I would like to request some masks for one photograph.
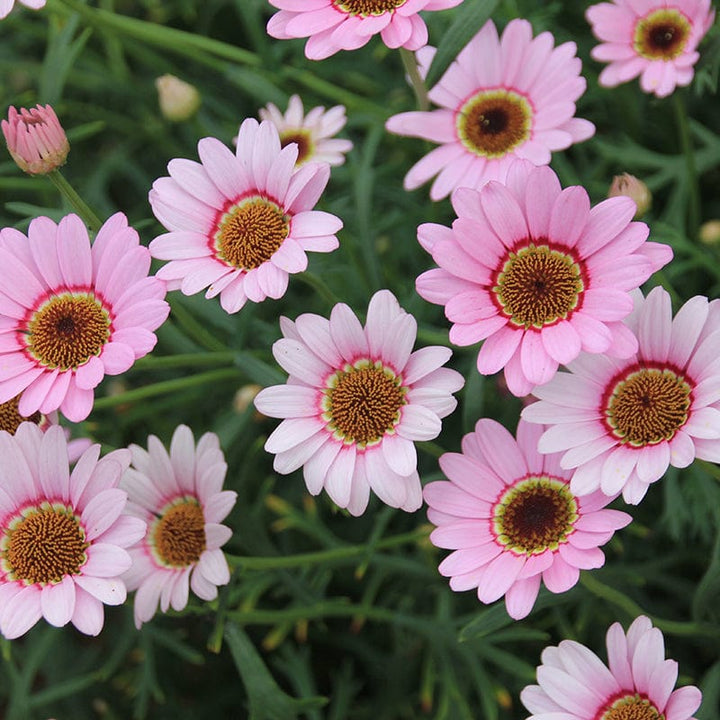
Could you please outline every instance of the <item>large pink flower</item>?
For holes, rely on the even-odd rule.
[[[312,210],[328,182],[330,170],[326,163],[309,163],[295,170],[298,148],[295,142],[282,148],[277,129],[271,122],[246,119],[240,127],[235,155],[216,138],[204,138],[197,143],[201,163],[176,158],[167,165],[170,176],[156,180],[148,197],[157,219],[170,231],[152,240],[149,247],[153,257],[171,261],[159,270],[158,277],[168,281],[168,289],[179,289],[188,296],[207,288],[206,297],[220,296],[221,305],[228,313],[236,313],[248,300],[259,302],[269,297],[277,299],[287,291],[289,274],[305,271],[308,263],[306,251],[329,252],[339,247],[335,233],[343,226],[338,217],[325,212]]]
[[[20,425],[15,435],[0,431],[0,579],[0,630],[6,638],[15,638],[23,634],[43,616],[53,626],[62,626],[70,622],[83,633],[96,636],[102,628],[104,619],[103,604],[118,605],[126,600],[126,587],[120,577],[132,564],[126,549],[145,533],[145,522],[123,514],[128,495],[116,487],[131,457],[127,450],[117,450],[98,460],[100,447],[94,444],[82,454],[71,473],[69,469],[68,450],[62,428],[55,426],[44,432],[34,424],[27,422]]]
[[[383,42],[390,48],[404,47],[409,50],[417,50],[426,44],[428,38],[427,27],[418,13],[423,10],[428,11],[443,10],[460,4],[463,0],[270,0],[271,4],[280,10],[268,22],[267,31],[271,36],[280,39],[309,38],[304,50],[309,59],[318,60],[326,58],[340,50],[353,50],[365,45],[373,35],[380,33]]]
[[[582,61],[575,56],[576,44],[570,41],[554,49],[552,35],[547,31],[533,39],[530,22],[518,19],[510,22],[499,40],[494,23],[490,20],[461,52],[440,80],[429,92],[429,99],[442,108],[428,112],[414,111],[393,116],[386,123],[387,130],[394,133],[427,139],[440,145],[412,167],[404,179],[404,187],[411,191],[437,175],[430,191],[431,200],[440,200],[459,187],[479,188],[489,180],[505,181],[510,165],[515,158],[530,159],[536,166],[549,164],[552,151],[563,150],[594,135],[594,125],[587,120],[575,118],[575,103],[585,90],[586,82],[580,74]],[[424,52],[418,55],[423,67],[430,63],[431,54]]]
[[[409,511],[419,509],[422,499],[414,442],[434,439],[441,431],[441,420],[457,407],[452,394],[463,386],[463,377],[456,371],[442,367],[452,355],[446,347],[428,347],[412,352],[418,326],[413,316],[402,310],[392,293],[382,289],[371,298],[364,328],[347,304],[336,304],[329,320],[313,314],[301,314],[294,323],[283,317],[281,324],[284,337],[273,345],[273,354],[280,365],[290,374],[287,384],[263,389],[254,400],[258,411],[271,417],[286,418],[268,439],[264,448],[275,455],[274,470],[287,475],[302,466],[308,490],[316,496],[324,487],[334,502],[356,516],[366,509],[371,488],[386,504]]]
[[[606,639],[608,658],[608,667],[588,648],[572,640],[564,640],[557,646],[546,647],[542,654],[542,665],[537,668],[538,685],[527,686],[521,693],[521,701],[532,714],[526,720],[611,720],[634,719],[695,720],[691,716],[699,707],[703,696],[696,686],[685,686],[674,690],[678,675],[678,662],[665,658],[664,639],[660,630],[652,627],[651,621],[645,616],[640,616],[632,622],[626,635],[620,624],[616,622],[609,628]]]
[[[148,436],[148,451],[131,444],[132,467],[126,470],[120,485],[128,492],[128,512],[147,522],[147,533],[129,551],[134,563],[124,577],[129,590],[137,590],[134,605],[134,618],[137,627],[150,620],[157,610],[158,603],[163,613],[170,607],[177,611],[182,610],[188,603],[189,588],[203,600],[209,601],[217,598],[217,586],[227,584],[231,576],[222,548],[233,532],[221,522],[233,508],[237,493],[221,489],[227,469],[217,436],[213,433],[205,433],[196,445],[191,431],[186,425],[179,425],[173,434],[169,454],[156,436]]]
[[[552,593],[564,592],[577,583],[579,570],[602,567],[605,557],[599,546],[609,541],[614,531],[627,525],[632,519],[626,513],[604,508],[612,500],[599,492],[581,499],[574,496],[569,488],[570,472],[559,467],[559,455],[540,455],[536,448],[542,429],[520,421],[516,441],[505,428],[494,420],[482,419],[462,441],[462,453],[446,453],[439,458],[441,468],[450,481],[434,481],[424,488],[424,497],[429,507],[428,518],[437,527],[429,537],[436,546],[454,550],[439,566],[441,574],[451,577],[450,587],[457,591],[475,588],[482,603],[491,603],[504,595],[508,614],[515,619],[521,619],[531,611],[539,591],[541,578]]]
[[[485,340],[476,361],[479,372],[490,375],[504,368],[508,387],[517,396],[549,381],[559,366],[575,359],[581,351],[627,356],[636,351],[636,339],[621,322],[633,309],[630,293],[673,257],[669,246],[646,242],[648,226],[632,220],[636,204],[626,196],[608,199],[591,208],[587,193],[580,185],[562,189],[554,172],[548,167],[534,168],[531,163],[516,161],[508,174],[507,185],[491,181],[479,191],[460,187],[451,198],[458,217],[451,228],[429,223],[418,227],[418,239],[440,267],[417,277],[417,292],[428,301],[444,305],[447,318],[453,323],[449,340],[458,345],[469,345]]]
[[[621,492],[628,503],[636,504],[643,498],[650,484],[660,479],[669,466],[686,467],[697,457],[718,462],[720,456],[720,303],[709,304],[706,297],[697,296],[686,302],[673,321],[670,297],[662,287],[655,287],[643,302],[641,294],[636,309],[626,322],[637,335],[640,344],[637,353],[623,360],[600,356],[581,355],[546,385],[533,391],[541,401],[524,408],[523,417],[529,421],[552,425],[540,439],[539,452],[564,452],[560,463],[567,468],[577,468],[570,488],[580,496],[600,489],[610,496]]]
[[[687,86],[694,76],[693,67],[699,57],[696,48],[713,23],[715,13],[709,0],[613,0],[588,7],[586,16],[596,37],[603,42],[591,51],[593,59],[610,64],[600,73],[599,81],[602,86],[613,87],[639,76],[642,90],[662,98],[672,93],[676,86]]]
[[[85,419],[92,409],[95,388],[106,374],[115,375],[127,371],[136,360],[150,352],[157,341],[154,331],[168,318],[169,306],[165,301],[165,282],[148,275],[151,259],[148,249],[140,245],[138,235],[127,223],[126,216],[118,212],[104,223],[91,246],[87,230],[77,215],[67,215],[57,225],[47,217],[36,218],[30,224],[27,237],[13,228],[0,229],[0,404],[22,393],[18,412],[26,417],[38,412],[46,414],[58,409],[73,422]]]

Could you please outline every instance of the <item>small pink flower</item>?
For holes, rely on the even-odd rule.
[[[201,162],[175,158],[167,165],[170,176],[156,180],[148,197],[157,219],[170,231],[153,239],[149,247],[153,257],[171,261],[159,270],[158,277],[167,281],[169,290],[179,289],[186,295],[192,295],[207,287],[206,298],[220,296],[221,306],[229,313],[238,312],[248,300],[259,303],[267,297],[278,299],[287,291],[289,274],[305,271],[308,263],[307,251],[330,252],[339,247],[335,232],[342,228],[342,220],[326,212],[312,210],[328,182],[330,169],[326,163],[308,163],[296,170],[298,147],[295,143],[282,148],[278,131],[272,123],[246,119],[239,129],[236,156],[216,138],[204,138],[197,144]]]
[[[633,621],[626,635],[618,622],[609,627],[606,639],[608,658],[608,667],[588,647],[571,640],[564,640],[557,646],[546,647],[542,654],[542,665],[537,668],[537,685],[526,686],[521,694],[521,701],[532,714],[526,720],[609,720],[634,719],[695,720],[691,716],[699,708],[702,698],[700,690],[694,686],[685,686],[674,690],[678,675],[678,662],[665,658],[664,639],[660,630],[652,627],[651,621],[645,616],[640,616]]]
[[[696,48],[713,23],[715,13],[709,0],[613,0],[588,7],[586,17],[596,37],[603,42],[591,50],[591,56],[596,60],[610,63],[600,74],[599,83],[607,87],[613,87],[639,76],[642,91],[661,97],[669,96],[677,87],[689,85],[694,75],[693,67],[699,58]]]
[[[29,109],[21,108],[19,114],[15,107],[9,107],[8,120],[3,120],[0,124],[10,153],[18,166],[25,172],[32,175],[46,174],[60,167],[65,163],[70,147],[64,131],[52,107],[37,105],[36,108]]]
[[[221,522],[233,508],[237,495],[234,491],[221,490],[227,469],[217,436],[213,433],[205,433],[196,445],[192,432],[186,425],[179,425],[173,434],[169,455],[157,437],[149,435],[147,450],[131,444],[132,467],[126,470],[120,485],[128,492],[128,513],[147,522],[147,534],[129,550],[134,565],[124,576],[129,591],[137,589],[134,605],[135,624],[138,628],[153,617],[159,604],[163,613],[170,607],[179,612],[188,604],[189,587],[201,599],[208,601],[217,598],[217,586],[228,584],[230,576],[228,565],[221,548],[231,537],[232,531]]]
[[[104,623],[103,604],[118,605],[126,600],[126,587],[120,577],[132,564],[126,549],[145,533],[145,522],[123,514],[128,495],[116,486],[131,457],[127,450],[117,450],[98,460],[100,447],[94,444],[81,455],[73,470],[69,471],[68,450],[62,429],[56,426],[44,433],[34,423],[21,424],[15,435],[0,431],[0,535],[0,632],[9,639],[21,636],[43,616],[51,625],[60,627],[70,622],[83,633],[97,636]]]
[[[646,224],[632,221],[636,204],[627,197],[610,198],[591,208],[587,192],[580,185],[562,189],[554,172],[548,167],[535,168],[531,163],[515,161],[504,184],[491,181],[479,191],[461,187],[453,193],[452,204],[458,216],[451,228],[429,223],[418,227],[418,240],[440,267],[419,275],[416,284],[418,293],[429,302],[444,305],[447,318],[452,322],[450,341],[463,347],[484,340],[477,359],[478,372],[489,375],[503,369],[509,390],[520,397],[553,378],[559,364],[567,364],[583,351],[625,357],[634,353],[638,343],[621,321],[633,310],[631,292],[673,257],[669,246],[645,241],[649,231]]]
[[[440,144],[411,168],[404,180],[405,190],[415,189],[437,174],[429,193],[432,200],[441,200],[457,187],[479,188],[490,180],[505,181],[511,162],[523,157],[538,166],[550,163],[551,152],[565,149],[592,136],[596,128],[589,121],[575,117],[576,102],[586,89],[574,41],[553,48],[553,35],[546,31],[533,39],[529,21],[518,19],[508,23],[500,39],[492,20],[488,22],[459,54],[443,76],[428,94],[430,100],[442,108],[427,112],[417,111],[402,113],[389,118],[385,128],[392,133],[422,138]],[[425,49],[418,54],[421,72],[427,70],[433,53]]]
[[[0,0],[0,20],[5,18],[10,13],[14,6],[16,0]],[[37,10],[42,8],[46,5],[46,0],[19,0],[20,3],[26,7]]]
[[[706,297],[696,296],[685,302],[673,321],[670,296],[662,287],[655,287],[644,301],[640,293],[636,309],[626,322],[639,340],[638,352],[623,360],[597,355],[581,355],[546,385],[532,391],[541,401],[524,408],[522,415],[527,421],[551,425],[540,438],[539,451],[547,453],[562,452],[561,466],[576,469],[570,489],[582,496],[600,489],[609,496],[622,492],[626,503],[637,504],[644,497],[650,484],[661,478],[669,466],[685,468],[697,457],[715,462],[720,460],[720,301],[709,303]]]
[[[302,100],[298,95],[292,95],[289,100],[287,111],[283,115],[275,104],[270,103],[259,111],[260,119],[272,122],[278,130],[282,147],[294,141],[298,146],[297,168],[310,161],[326,162],[333,167],[345,163],[345,154],[354,147],[350,140],[333,138],[346,125],[345,107],[341,105],[335,106],[326,111],[322,106],[314,107],[305,116]]]
[[[463,0],[312,0],[270,0],[271,5],[281,10],[268,21],[267,33],[276,39],[309,38],[304,50],[309,59],[318,60],[326,58],[340,50],[353,50],[364,46],[374,34],[380,33],[383,42],[390,48],[404,47],[409,50],[417,50],[426,44],[428,38],[427,27],[418,13],[423,10],[428,11],[444,10],[460,4]]]
[[[364,328],[348,306],[341,303],[334,307],[329,321],[315,314],[301,314],[294,323],[283,317],[280,322],[284,337],[273,345],[273,355],[290,376],[287,384],[264,388],[255,399],[255,407],[267,416],[285,419],[266,441],[265,450],[275,454],[274,469],[285,475],[302,467],[308,491],[316,496],[324,487],[334,502],[357,517],[366,509],[371,489],[387,504],[410,512],[419,509],[422,499],[414,441],[433,440],[441,431],[441,420],[457,407],[452,394],[463,386],[463,377],[456,371],[442,367],[452,355],[448,347],[425,347],[412,353],[418,326],[413,316],[402,310],[390,290],[380,290],[371,299]]]
[[[478,599],[490,604],[504,595],[508,614],[516,620],[527,616],[535,603],[542,579],[551,592],[565,592],[577,583],[580,569],[600,568],[606,559],[599,547],[609,541],[615,530],[624,527],[633,519],[625,513],[604,508],[612,500],[599,492],[582,499],[575,497],[569,489],[570,472],[560,468],[557,455],[539,455],[536,448],[542,429],[520,421],[516,441],[504,427],[494,420],[480,419],[473,432],[463,436],[461,453],[446,453],[440,457],[440,467],[450,480],[429,483],[424,489],[429,521],[437,526],[429,538],[437,547],[455,550],[439,566],[440,574],[451,577],[450,586],[455,591],[477,588]]]
[[[92,409],[95,388],[106,374],[117,375],[129,369],[135,360],[149,353],[157,342],[154,332],[167,318],[169,307],[164,299],[166,291],[163,281],[148,276],[151,260],[149,251],[140,245],[137,233],[128,226],[126,216],[118,212],[104,223],[91,247],[87,229],[77,215],[67,215],[57,225],[47,217],[36,218],[30,224],[27,237],[13,228],[0,229],[0,404],[22,393],[18,408],[20,414],[27,417],[37,412],[46,414],[58,409],[74,423],[85,419]]]

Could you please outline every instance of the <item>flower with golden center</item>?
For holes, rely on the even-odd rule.
[[[610,496],[622,491],[625,501],[636,504],[643,498],[650,484],[660,479],[669,466],[686,467],[696,458],[720,462],[720,401],[716,390],[720,381],[720,303],[698,295],[686,302],[673,320],[669,295],[662,287],[655,287],[643,301],[639,296],[634,313],[625,321],[638,338],[639,346],[636,353],[622,361],[601,356],[582,355],[547,384],[532,391],[541,400],[524,408],[522,415],[526,420],[549,425],[539,442],[540,452],[562,453],[561,466],[576,469],[570,489],[581,496],[599,489]]]
[[[600,84],[611,88],[639,76],[642,90],[660,97],[668,96],[679,86],[689,85],[694,75],[693,67],[699,58],[698,45],[713,23],[715,12],[711,7],[711,0],[650,0],[640,3],[629,0],[613,0],[588,7],[586,17],[595,35],[601,42],[590,53],[595,60],[609,63],[599,76]]]
[[[149,275],[150,255],[122,213],[117,213],[104,223],[91,246],[87,230],[78,216],[70,214],[57,224],[43,216],[30,222],[27,237],[13,228],[0,229],[0,404],[20,394],[18,412],[26,418],[38,412],[46,414],[58,409],[70,420],[78,422],[86,418],[92,409],[95,388],[106,374],[115,375],[125,372],[135,361],[152,350],[156,341],[155,331],[167,317],[170,307],[164,300],[166,289],[163,281]]]
[[[221,548],[231,536],[231,530],[220,523],[234,507],[236,492],[221,489],[227,468],[216,434],[205,433],[196,444],[191,430],[186,425],[179,425],[173,434],[169,454],[156,436],[149,436],[147,450],[131,444],[132,465],[124,474],[121,485],[128,493],[128,512],[147,522],[147,534],[129,550],[134,564],[124,577],[129,590],[137,590],[134,606],[135,623],[138,628],[153,617],[159,605],[163,613],[170,607],[179,611],[187,605],[189,588],[201,599],[208,601],[217,597],[217,586],[228,584],[229,569]]]
[[[296,169],[299,148],[295,142],[282,147],[277,128],[270,122],[246,119],[238,134],[236,155],[214,138],[203,138],[198,145],[201,164],[189,160],[175,159],[167,165],[171,176],[156,180],[149,196],[153,212],[169,232],[154,238],[149,247],[153,257],[170,261],[158,271],[158,277],[167,281],[169,289],[178,289],[190,296],[207,287],[206,298],[220,296],[220,304],[229,314],[239,311],[247,301],[260,302],[268,298],[278,299],[287,291],[289,274],[305,271],[308,263],[307,251],[330,252],[339,247],[335,233],[343,226],[340,218],[325,212],[313,210],[329,179],[329,165],[311,161]]]
[[[438,527],[429,536],[434,545],[454,551],[438,566],[442,575],[450,577],[450,587],[456,591],[477,588],[478,599],[490,604],[504,595],[508,613],[516,620],[529,614],[536,600],[542,580],[551,592],[564,592],[577,583],[580,570],[601,567],[605,558],[599,547],[609,541],[615,531],[628,524],[632,518],[625,513],[605,508],[612,499],[599,492],[583,498],[576,497],[569,487],[572,472],[560,469],[557,456],[538,454],[536,447],[542,428],[520,421],[516,441],[502,425],[491,419],[481,419],[462,441],[462,453],[446,453],[440,457],[440,467],[449,480],[432,482],[425,486],[423,494],[428,506],[428,520]]]
[[[573,640],[563,640],[559,645],[545,648],[542,655],[542,663],[537,669],[537,685],[526,686],[521,693],[521,700],[531,715],[526,719],[559,718],[567,720],[690,720],[700,705],[703,696],[696,686],[685,686],[674,690],[678,675],[678,663],[665,657],[664,640],[660,630],[652,627],[651,619],[639,615],[625,633],[618,622],[609,627],[606,638],[608,667],[588,648]]]
[[[46,174],[64,165],[70,149],[69,142],[53,108],[49,105],[38,105],[32,109],[21,108],[19,113],[14,106],[9,108],[7,120],[3,120],[0,124],[10,153],[18,166],[25,172],[32,175]]]
[[[62,428],[55,425],[44,432],[32,422],[23,422],[14,435],[0,430],[0,487],[0,515],[3,519],[0,537],[0,630],[6,638],[19,638],[43,616],[50,624],[60,627],[70,622],[83,633],[96,636],[103,627],[103,604],[116,605],[124,603],[127,589],[120,577],[132,564],[126,549],[145,534],[145,522],[124,514],[127,495],[117,487],[122,473],[129,463],[130,455],[127,450],[117,450],[98,460],[100,447],[94,444],[83,452],[70,473],[68,449]]]
[[[554,48],[552,34],[545,32],[534,38],[529,21],[517,19],[508,23],[500,38],[492,21],[488,22],[458,55],[427,97],[441,109],[406,112],[394,115],[386,122],[386,129],[395,134],[422,138],[440,145],[413,166],[404,178],[404,188],[411,191],[437,175],[430,189],[431,200],[440,200],[459,187],[480,188],[489,180],[504,182],[513,161],[522,157],[537,165],[548,165],[553,151],[562,150],[593,135],[596,128],[589,121],[575,117],[575,104],[587,85],[581,74],[581,60],[575,56],[576,44],[570,42]],[[426,75],[434,55],[434,48],[425,47],[416,54],[421,74]]]
[[[428,347],[412,352],[417,330],[416,320],[402,309],[390,291],[382,289],[371,298],[364,328],[347,304],[335,305],[329,320],[313,314],[301,314],[294,323],[284,317],[280,322],[284,338],[274,343],[273,354],[280,365],[289,373],[288,384],[265,388],[255,398],[255,407],[263,414],[284,420],[268,438],[264,449],[275,454],[274,469],[285,475],[302,467],[309,492],[316,496],[324,487],[334,502],[357,517],[366,510],[371,489],[388,505],[410,511],[417,510],[422,501],[414,441],[435,439],[441,429],[441,419],[451,413],[457,404],[452,394],[464,385],[461,374],[443,367],[452,353],[445,347]]]

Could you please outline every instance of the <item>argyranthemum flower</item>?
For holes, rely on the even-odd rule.
[[[157,342],[154,332],[167,318],[169,306],[164,299],[166,291],[163,281],[148,276],[151,258],[148,249],[140,245],[137,233],[129,227],[124,213],[117,213],[104,223],[91,246],[87,230],[80,218],[72,213],[56,224],[47,217],[36,218],[30,224],[27,237],[13,228],[0,229],[0,404],[21,393],[18,411],[26,417],[38,412],[47,414],[57,409],[74,422],[85,420],[92,408],[95,388],[106,374],[116,375],[129,369],[135,360],[149,353]]]
[[[326,111],[322,106],[314,107],[305,116],[302,100],[298,95],[292,95],[289,100],[287,111],[283,115],[276,105],[270,103],[259,111],[260,118],[271,122],[277,127],[282,147],[294,142],[298,145],[297,167],[311,161],[326,162],[333,167],[345,163],[345,154],[353,148],[352,141],[333,137],[346,125],[345,107],[341,105],[335,106]]]
[[[340,219],[326,212],[312,210],[326,186],[331,171],[326,163],[309,163],[295,170],[298,148],[294,143],[282,149],[277,129],[271,122],[248,119],[241,124],[235,155],[217,139],[207,137],[198,142],[201,163],[176,158],[167,165],[170,176],[156,180],[148,197],[157,219],[170,231],[154,239],[149,247],[153,257],[171,261],[159,270],[158,277],[168,281],[168,290],[179,289],[188,296],[207,288],[207,299],[220,294],[221,305],[229,314],[239,311],[248,299],[254,302],[281,297],[287,289],[289,273],[303,272],[308,265],[306,251],[329,252],[339,247],[335,234],[342,226]]]
[[[709,0],[613,0],[588,7],[586,17],[596,37],[603,42],[591,50],[591,56],[596,60],[610,63],[599,75],[599,84],[612,88],[639,76],[642,90],[660,97],[670,95],[676,87],[689,85],[694,75],[693,67],[699,58],[696,48],[713,23],[715,13]]]
[[[449,480],[429,483],[424,489],[429,521],[437,526],[429,538],[437,547],[455,550],[439,566],[440,574],[450,577],[450,587],[456,591],[477,588],[478,598],[490,604],[504,595],[508,614],[516,620],[527,616],[535,603],[542,579],[551,592],[564,592],[577,583],[580,569],[600,568],[606,559],[599,547],[609,541],[615,531],[627,525],[633,519],[625,513],[604,508],[612,500],[599,492],[584,498],[577,498],[569,489],[571,472],[560,468],[558,455],[540,455],[535,447],[543,429],[520,421],[516,439],[495,420],[480,419],[473,432],[463,436],[461,453],[446,453],[440,457],[440,466]]]
[[[710,313],[707,298],[697,295],[684,304],[673,320],[670,297],[662,287],[655,287],[625,322],[638,336],[639,346],[637,353],[622,361],[608,357],[582,355],[568,365],[568,372],[560,372],[546,385],[533,390],[540,401],[525,408],[522,414],[527,421],[550,424],[538,443],[540,452],[564,453],[560,462],[564,468],[577,468],[572,480],[571,489],[581,496],[599,489],[610,496],[621,492],[627,503],[638,504],[651,484],[661,478],[669,466],[686,467],[697,457],[717,460],[720,437],[720,336],[713,318],[712,333],[704,330]]]
[[[217,598],[217,586],[228,584],[230,575],[228,565],[221,548],[232,535],[232,531],[221,522],[233,508],[237,493],[222,489],[227,467],[215,433],[205,433],[196,445],[192,432],[186,425],[179,425],[173,434],[169,454],[156,436],[149,435],[147,451],[136,445],[131,445],[132,465],[124,474],[120,485],[128,492],[128,512],[147,522],[147,534],[129,550],[134,564],[124,577],[129,590],[137,590],[134,603],[135,624],[138,628],[153,617],[159,606],[164,613],[170,607],[178,611],[187,606],[189,587],[201,599],[208,601]]]
[[[318,60],[326,58],[340,50],[353,50],[364,46],[374,34],[380,33],[383,42],[390,48],[404,47],[409,50],[417,50],[427,43],[428,36],[427,27],[418,13],[423,10],[432,11],[447,9],[460,4],[463,0],[315,0],[309,4],[307,0],[270,0],[270,4],[281,10],[268,20],[267,33],[276,39],[309,38],[305,48],[305,54],[309,59]]]
[[[608,667],[584,645],[571,640],[564,640],[557,646],[546,647],[542,654],[542,665],[537,668],[537,684],[525,687],[521,694],[522,703],[532,714],[526,720],[693,720],[691,716],[699,707],[703,696],[696,686],[685,686],[674,690],[678,674],[677,661],[665,659],[664,639],[660,630],[652,627],[651,621],[645,616],[638,616],[630,626],[626,635],[618,622],[609,627],[606,639],[608,658]]]
[[[364,329],[350,307],[340,302],[333,309],[329,320],[313,314],[301,314],[294,323],[285,318],[280,321],[284,338],[274,343],[273,354],[280,365],[289,373],[288,384],[264,388],[255,399],[255,407],[269,417],[285,418],[264,444],[267,451],[275,454],[274,469],[284,475],[302,467],[308,491],[316,496],[324,487],[334,502],[356,516],[365,511],[371,488],[386,504],[412,512],[420,507],[422,500],[414,441],[432,440],[441,432],[441,420],[457,407],[452,394],[463,386],[463,378],[457,371],[442,367],[452,355],[448,347],[426,347],[412,352],[418,326],[413,316],[402,310],[391,291],[381,290],[371,298]]]
[[[505,181],[510,164],[517,158],[529,159],[536,165],[548,165],[553,151],[562,150],[593,135],[596,127],[588,121],[574,117],[575,103],[586,87],[574,41],[553,48],[553,35],[546,31],[533,39],[529,21],[517,19],[509,22],[499,40],[494,23],[489,21],[462,51],[427,96],[442,109],[427,112],[413,111],[392,116],[386,123],[386,129],[393,133],[426,139],[441,144],[412,167],[405,177],[404,186],[407,190],[415,189],[437,174],[430,191],[431,200],[441,200],[457,187],[479,188],[489,180]],[[429,53],[419,57],[423,66],[429,64]]]
[[[634,352],[638,343],[621,321],[633,310],[630,292],[671,259],[673,253],[667,245],[645,242],[649,231],[646,224],[632,221],[636,204],[626,196],[608,199],[591,208],[588,194],[580,185],[562,189],[553,170],[518,161],[511,168],[506,185],[492,181],[479,190],[458,188],[451,198],[458,217],[450,228],[428,223],[418,227],[418,239],[440,267],[421,274],[416,281],[417,292],[428,301],[444,305],[447,318],[452,322],[450,341],[458,345],[470,345],[484,340],[477,359],[478,371],[489,375],[504,368],[507,386],[518,397],[549,381],[559,366],[576,358],[581,351],[627,356]]]
[[[51,427],[45,433],[33,423],[27,422],[19,426],[15,435],[0,430],[0,523],[2,530],[0,544],[0,630],[6,638],[20,637],[43,616],[51,625],[62,626],[70,622],[83,633],[96,636],[102,628],[104,620],[103,604],[120,605],[126,600],[126,587],[120,577],[131,565],[131,557],[125,549],[142,537],[146,526],[141,520],[123,514],[128,495],[116,486],[130,459],[127,450],[117,450],[99,460],[100,445],[94,445],[85,451],[70,473],[66,441],[61,427]]]
[[[5,18],[10,13],[14,6],[16,0],[0,0],[0,19]],[[43,8],[46,4],[46,0],[17,0],[24,6],[35,10]]]

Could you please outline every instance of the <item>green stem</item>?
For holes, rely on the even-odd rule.
[[[329,303],[333,305],[342,302],[341,300],[320,277],[308,272],[298,273],[297,278],[317,292],[317,294]]]
[[[140,359],[133,364],[133,370],[151,370],[194,367],[204,367],[216,365],[233,366],[237,356],[235,352],[229,351],[225,352],[219,351],[217,352],[195,353],[189,353],[166,356],[147,356]]]
[[[53,183],[60,193],[69,203],[73,207],[84,222],[93,232],[97,233],[102,225],[102,221],[98,217],[85,202],[60,172],[56,169],[47,174],[48,179]]]
[[[173,298],[170,300],[171,310],[171,316],[187,335],[187,337],[193,340],[198,344],[213,352],[226,352],[227,348],[215,335],[207,330],[181,303],[178,299]]]
[[[244,569],[262,570],[295,568],[310,565],[321,565],[327,563],[350,560],[361,558],[369,551],[368,545],[349,545],[316,552],[273,557],[226,556],[232,566]],[[374,543],[373,549],[380,550],[418,542],[426,539],[428,534],[427,530],[416,530],[411,532],[385,538]]]
[[[401,47],[399,50],[404,68],[408,75],[417,101],[419,111],[427,111],[430,106],[426,85],[420,74],[417,62],[414,53]]]
[[[688,230],[687,235],[692,238],[696,237],[699,229],[701,217],[700,192],[694,152],[692,145],[689,122],[686,108],[680,92],[674,92],[673,101],[678,128],[680,143],[685,158],[689,200],[688,205]]]

